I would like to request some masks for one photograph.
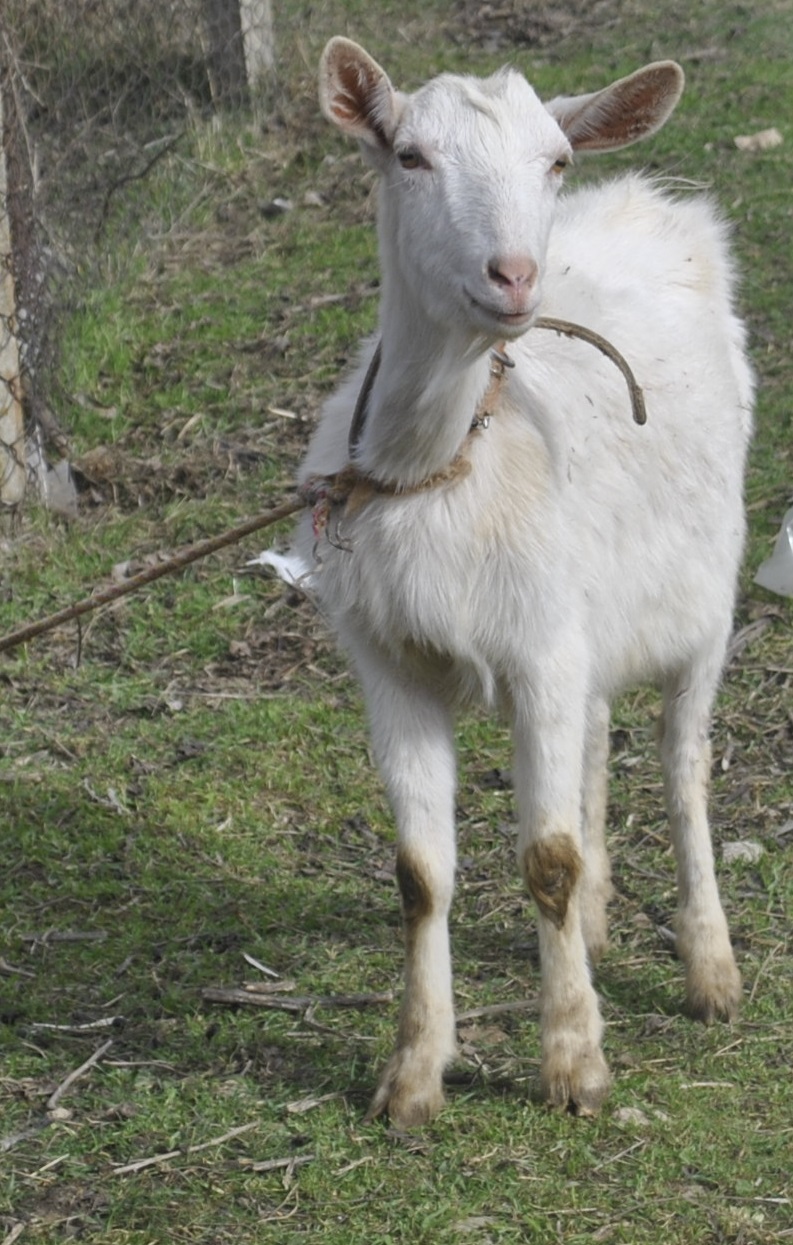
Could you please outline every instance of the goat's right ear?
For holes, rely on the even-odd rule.
[[[325,117],[348,135],[362,141],[368,148],[382,151],[390,148],[400,111],[400,96],[394,89],[385,71],[356,42],[336,36],[326,45],[320,62],[319,93],[321,107]]]

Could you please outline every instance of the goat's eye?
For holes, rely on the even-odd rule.
[[[414,147],[408,147],[397,152],[397,158],[404,169],[411,170],[430,167],[427,162],[419,150]]]
[[[570,162],[569,157],[560,157],[552,164],[552,172],[557,175],[563,174],[569,166]]]

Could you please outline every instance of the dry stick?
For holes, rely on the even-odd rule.
[[[55,1090],[46,1103],[46,1110],[53,1111],[61,1098],[75,1081],[99,1061],[113,1044],[113,1039],[109,1039],[100,1047],[79,1067],[69,1074],[59,1087]]]
[[[250,1171],[261,1173],[284,1169],[292,1169],[310,1162],[316,1157],[312,1154],[298,1156],[293,1156],[289,1158],[250,1162],[242,1161],[241,1165]]]
[[[117,1015],[81,1024],[58,1024],[46,1022],[32,1022],[29,1027],[30,1032],[44,1032],[53,1031],[67,1033],[71,1035],[92,1032],[102,1029],[120,1027],[124,1021],[124,1016]]]
[[[498,1003],[465,1010],[456,1014],[456,1023],[459,1024],[486,1017],[502,1015],[522,1011],[534,1011],[539,1012],[539,998]]]
[[[297,1013],[316,1007],[348,1007],[353,1008],[392,1003],[394,999],[393,992],[355,994],[330,996],[300,996],[284,997],[238,988],[207,987],[201,990],[202,998],[206,1001],[234,1005],[246,1005]]]
[[[132,577],[121,584],[114,585],[42,619],[22,627],[0,639],[0,653],[11,650],[40,634],[112,602],[227,546],[236,543],[251,534],[271,525],[305,507],[303,499],[292,498],[280,505],[218,536],[197,542],[189,546],[171,558]]]
[[[257,1120],[234,1128],[225,1133],[206,1142],[189,1146],[184,1149],[178,1149],[151,1156],[113,1169],[112,1175],[130,1174],[167,1161],[173,1158],[197,1152],[216,1147],[253,1129],[259,1127],[261,1121]]]

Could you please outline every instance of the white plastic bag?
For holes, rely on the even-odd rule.
[[[771,557],[761,564],[754,581],[761,586],[779,595],[793,597],[793,507],[785,515]]]
[[[267,550],[245,563],[247,567],[264,567],[274,572],[276,576],[288,585],[304,590],[309,589],[312,576],[312,571],[299,556],[290,551],[284,555],[271,550]]]

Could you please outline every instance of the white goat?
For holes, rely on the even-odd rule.
[[[610,879],[604,837],[609,700],[628,683],[653,680],[664,690],[662,760],[679,884],[677,948],[685,966],[689,1010],[704,1021],[735,1016],[742,988],[716,886],[706,809],[709,717],[728,638],[743,537],[742,480],[753,387],[740,324],[731,311],[731,267],[721,223],[702,199],[676,200],[636,175],[556,198],[573,151],[616,149],[658,129],[682,91],[682,71],[672,61],[653,64],[593,95],[541,103],[520,74],[505,71],[485,80],[443,75],[409,96],[395,90],[383,70],[356,43],[334,38],[320,65],[322,109],[381,174],[379,221],[382,286],[378,360],[371,342],[358,369],[328,403],[301,473],[316,508],[299,529],[298,550],[312,570],[313,587],[355,661],[368,705],[374,747],[397,821],[397,869],[406,932],[406,983],[396,1044],[370,1108],[408,1126],[430,1119],[443,1103],[442,1074],[456,1047],[447,920],[455,869],[453,709],[477,697],[504,708],[514,733],[519,865],[537,906],[541,964],[542,1089],[549,1102],[581,1114],[596,1111],[609,1087],[598,1005],[588,967],[604,950]],[[623,353],[646,397],[648,424],[635,426],[624,377],[593,345],[530,328],[540,310],[596,329]],[[514,367],[504,371],[504,343],[509,342]]]

